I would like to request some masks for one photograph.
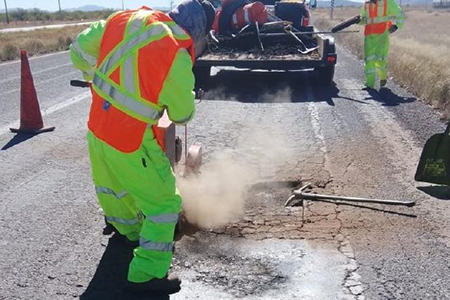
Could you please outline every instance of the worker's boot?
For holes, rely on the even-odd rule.
[[[146,293],[161,294],[165,295],[177,293],[181,290],[181,281],[178,277],[174,275],[170,275],[165,277],[161,279],[156,278],[146,282],[140,283],[135,283],[127,281],[125,288],[129,291],[137,293]]]
[[[380,80],[380,87],[382,87],[386,86],[387,82],[387,80]]]
[[[109,223],[106,219],[106,216],[105,219],[105,227],[103,229],[103,235],[109,235],[113,233],[114,232],[116,232],[116,230],[113,225]]]
[[[374,87],[369,86],[365,85],[365,86],[361,89],[369,92],[373,91],[376,91]]]

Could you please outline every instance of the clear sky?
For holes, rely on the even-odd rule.
[[[53,11],[58,10],[58,0],[6,0],[8,8],[23,8],[27,9],[32,8],[38,8],[44,10],[48,10]],[[75,0],[77,1],[69,0],[60,0],[62,8],[75,8],[80,7],[86,5],[96,5],[108,8],[112,7],[115,8],[122,8],[122,0]],[[140,0],[123,0],[126,8],[135,8],[144,5],[151,7],[170,7],[170,0],[152,0],[148,1]],[[4,9],[4,1],[0,1],[0,9]],[[181,1],[179,0],[174,0],[175,4]]]
[[[23,8],[27,9],[34,8],[38,8],[44,10],[54,11],[58,10],[58,0],[6,0],[7,4],[9,8]],[[74,1],[66,0],[60,0],[62,9],[76,8],[87,5],[95,5],[108,8],[122,8],[122,0],[78,0]],[[135,8],[144,5],[151,7],[170,7],[170,0],[151,0],[147,1],[143,0],[123,0],[124,2],[125,8]],[[0,1],[0,9],[4,9],[4,1]],[[173,0],[174,4],[181,2],[181,0]],[[351,1],[362,2],[362,0],[353,0]]]

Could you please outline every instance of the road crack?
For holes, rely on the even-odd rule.
[[[352,295],[356,300],[362,300],[366,297],[363,296],[364,288],[363,284],[361,282],[361,277],[358,273],[359,266],[358,265],[355,254],[351,246],[349,238],[343,232],[343,222],[340,217],[341,212],[337,204],[335,208],[336,219],[340,225],[338,229],[339,234],[335,237],[338,243],[338,251],[342,253],[346,257],[347,261],[345,268],[345,274],[343,282],[343,286],[347,293],[347,294]]]

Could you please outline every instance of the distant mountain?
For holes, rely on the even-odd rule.
[[[399,4],[401,1],[402,5],[424,5],[428,6],[429,4],[430,6],[434,3],[433,2],[432,0],[401,0],[396,0]]]
[[[170,7],[152,7],[150,6],[152,9],[164,12],[167,12],[171,10]]]
[[[70,11],[100,11],[108,9],[110,9],[111,8],[107,8],[95,5],[86,5],[77,8],[73,8],[65,9],[63,10]]]
[[[18,10],[18,8],[9,8],[8,6],[8,12],[10,12]],[[5,10],[4,9],[0,9],[0,13],[5,13]]]
[[[93,5],[87,5],[85,6],[84,6],[76,8],[64,9],[67,11],[99,11],[108,9],[119,10],[122,8],[107,8],[99,6]],[[160,11],[170,11],[170,8],[168,7],[151,7],[152,9]],[[136,7],[125,7],[128,8],[138,8]]]
[[[433,1],[434,0],[396,0],[398,4],[399,2],[403,5],[424,5],[429,6],[427,5],[432,5]],[[351,1],[347,0],[335,0],[334,5],[335,7],[344,6],[361,6],[362,2]],[[327,0],[323,1],[319,0],[317,6],[318,7],[330,7],[332,2]]]
[[[336,0],[334,1],[334,5],[335,7],[344,6],[361,6],[362,4],[362,2],[357,2],[345,0]],[[330,7],[331,5],[331,1],[318,1],[317,3],[317,7]]]
[[[63,7],[62,9],[65,11],[70,11],[68,12],[77,11],[100,11],[108,9],[114,9],[112,8],[107,8],[99,6],[93,5],[88,5],[84,6],[76,8],[67,8],[67,9]],[[21,8],[8,8],[8,12],[12,12],[17,10]],[[4,9],[0,9],[0,13],[5,13],[5,11]],[[25,10],[32,10],[35,8],[29,8]],[[50,10],[49,12],[55,12],[54,10]],[[44,11],[48,11],[46,10],[41,10]],[[113,10],[117,10],[119,9],[115,9]]]

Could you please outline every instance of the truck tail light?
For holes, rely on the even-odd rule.
[[[329,56],[328,54],[327,61],[328,63],[335,64],[337,60],[337,58],[336,54],[330,54]]]
[[[304,17],[302,21],[302,26],[305,27],[309,26],[309,17]]]

